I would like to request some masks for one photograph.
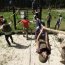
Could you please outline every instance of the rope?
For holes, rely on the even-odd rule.
[[[31,42],[30,44],[30,48],[29,48],[30,50],[30,54],[29,65],[31,65]]]
[[[6,18],[11,18],[13,15],[18,13],[19,9],[9,17]]]
[[[30,47],[30,56],[29,65],[31,65],[31,50],[32,44],[31,46],[32,42],[33,41],[31,40]],[[31,38],[32,40],[32,34],[31,32]]]
[[[19,8],[16,12],[11,15],[12,16],[7,17],[7,19],[10,19],[12,21],[11,17],[15,14],[17,14],[19,12]]]

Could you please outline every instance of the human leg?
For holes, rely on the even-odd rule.
[[[40,31],[40,29],[36,29],[35,34],[35,39],[37,39],[37,37]]]
[[[28,40],[28,28],[26,28],[26,37]]]
[[[23,26],[23,37],[25,37],[25,28]]]
[[[47,26],[49,29],[50,25],[50,21],[47,21]]]
[[[13,44],[13,39],[11,34],[10,37],[11,41]]]
[[[40,53],[40,44],[41,43],[37,42],[37,47],[36,51],[39,55]]]
[[[48,23],[48,27],[50,28],[50,20]]]
[[[56,29],[58,24],[59,23],[56,23],[55,28]]]
[[[5,38],[9,46],[11,46],[11,45],[8,39],[10,37],[7,35],[5,35]]]
[[[58,30],[60,26],[60,22],[58,25]]]

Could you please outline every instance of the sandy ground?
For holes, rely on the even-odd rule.
[[[26,40],[26,38],[21,35],[15,35],[17,34],[13,35],[13,38],[16,43],[16,44],[11,43],[12,47],[8,47],[7,44],[6,39],[5,41],[4,35],[2,36],[0,36],[0,65],[65,65],[60,62],[62,60],[61,55],[61,53],[60,42],[56,41],[57,37],[56,39],[56,36],[52,35],[49,35],[49,41],[51,45],[51,50],[52,48],[51,53],[49,60],[45,63],[41,63],[38,58],[38,53],[37,55],[36,50],[35,41],[33,40]],[[33,36],[30,35],[29,37],[33,39],[34,38],[34,34]]]

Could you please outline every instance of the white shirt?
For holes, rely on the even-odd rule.
[[[62,17],[60,17],[60,23],[62,21]]]

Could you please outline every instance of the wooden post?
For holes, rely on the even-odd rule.
[[[39,1],[40,13],[39,12],[40,16],[40,21],[42,17],[42,0],[39,0]]]
[[[16,20],[15,9],[13,5],[13,13],[14,25],[14,29],[16,29]]]
[[[13,13],[14,25],[14,29],[16,29],[16,20],[15,9],[15,0],[12,0],[12,5]]]

